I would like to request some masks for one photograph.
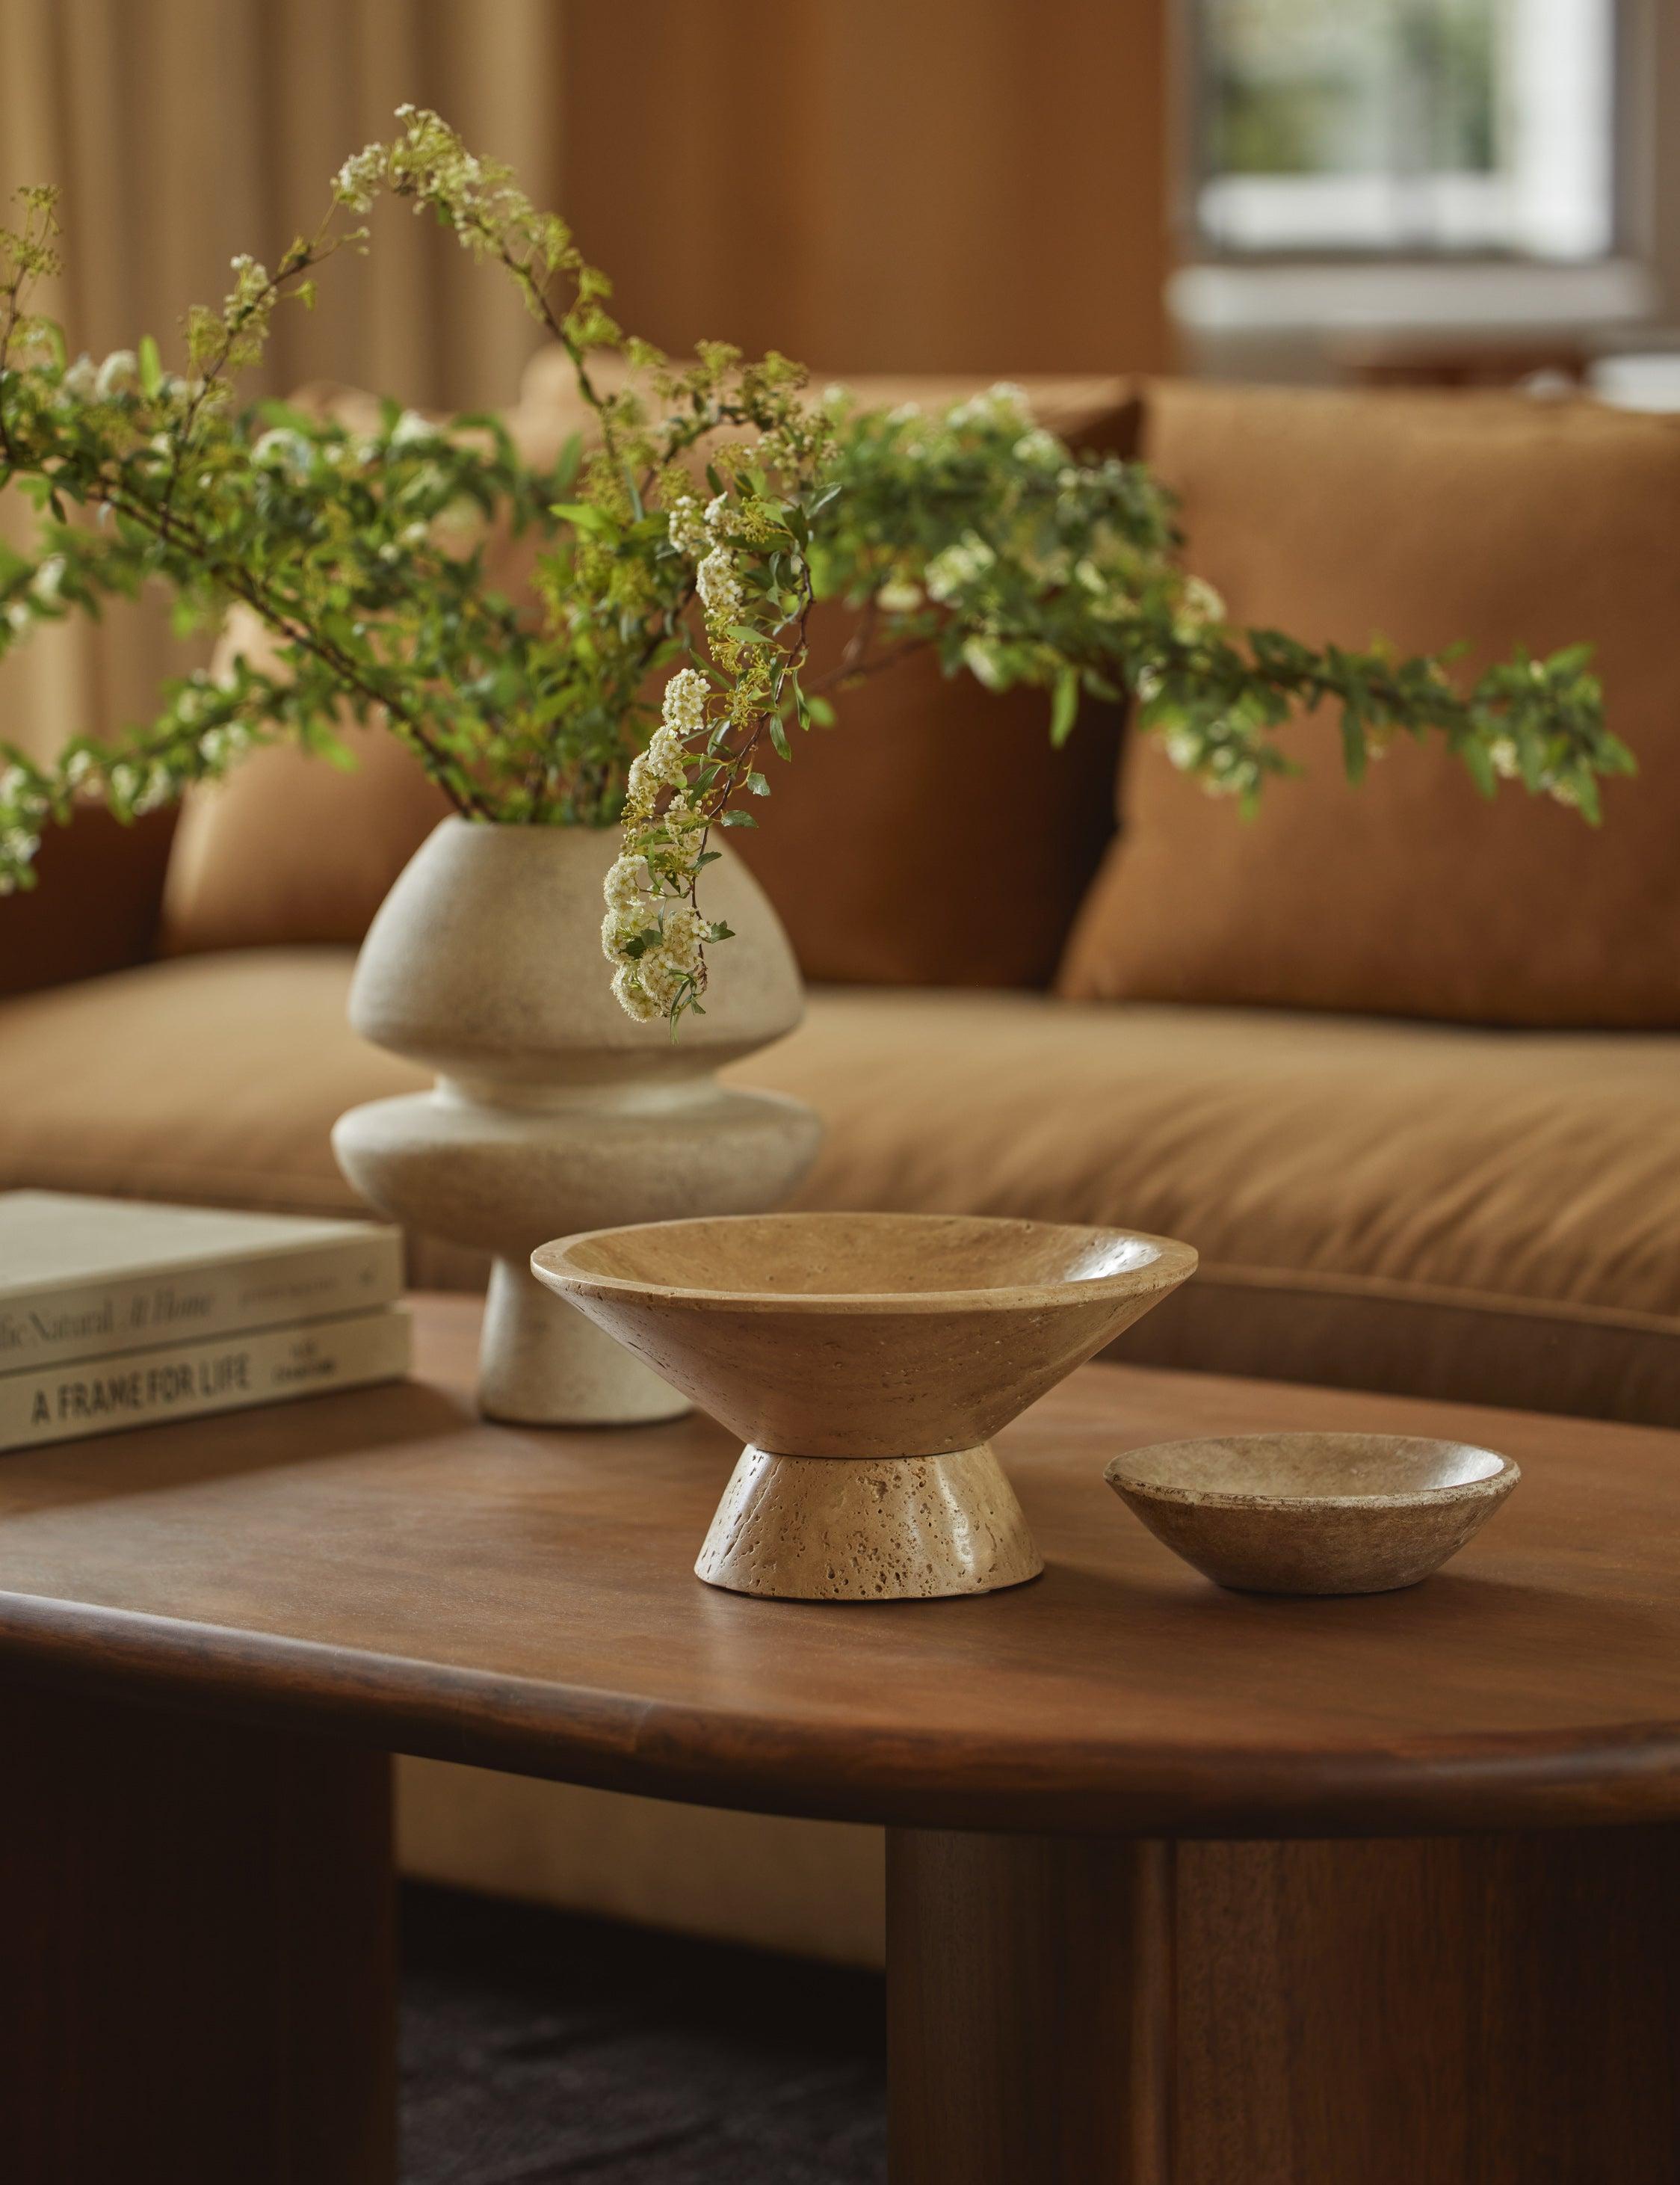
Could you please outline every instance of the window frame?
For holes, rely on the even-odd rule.
[[[1209,173],[1204,163],[1210,132],[1211,70],[1206,65],[1205,0],[1180,0],[1173,11],[1173,59],[1180,92],[1173,120],[1175,187],[1169,196],[1182,267],[1220,267],[1252,273],[1345,268],[1368,273],[1391,267],[1415,280],[1424,270],[1458,267],[1545,274],[1560,295],[1571,285],[1567,276],[1613,267],[1638,268],[1653,254],[1652,172],[1656,133],[1655,65],[1659,0],[1612,0],[1610,70],[1613,106],[1610,241],[1602,254],[1566,260],[1510,248],[1433,249],[1373,244],[1236,248],[1221,244],[1203,230],[1199,201]],[[1631,277],[1624,285],[1630,298],[1640,285]]]

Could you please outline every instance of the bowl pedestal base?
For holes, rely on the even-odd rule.
[[[703,1581],[726,1590],[783,1599],[875,1601],[985,1593],[1039,1576],[1044,1566],[1012,1489],[990,1444],[939,1455],[856,1459],[779,1455],[750,1445],[744,1450],[712,1520],[695,1570]]]

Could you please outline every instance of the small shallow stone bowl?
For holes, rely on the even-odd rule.
[[[696,1574],[724,1589],[783,1598],[877,1601],[992,1591],[1037,1576],[1043,1563],[990,1439],[1184,1281],[1197,1264],[1190,1247],[1137,1232],[1002,1218],[834,1212],[690,1219],[586,1232],[538,1249],[533,1272],[745,1441],[700,1553]]]
[[[1223,1586],[1239,1590],[1300,1595],[1370,1594],[1408,1587],[1431,1574],[1462,1548],[1502,1504],[1521,1476],[1515,1461],[1490,1450],[1449,1441],[1378,1434],[1297,1433],[1202,1439],[1153,1445],[1115,1457],[1105,1471],[1108,1482],[1150,1530],[1174,1552]]]

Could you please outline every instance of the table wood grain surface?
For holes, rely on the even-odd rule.
[[[646,1430],[560,1432],[488,1425],[471,1407],[477,1305],[463,1299],[421,1299],[415,1382],[0,1457],[0,1668],[10,1681],[169,1703],[395,1748],[700,1802],[940,1828],[1165,1836],[1360,1836],[1670,1820],[1680,1816],[1680,1433],[1104,1365],[1084,1368],[998,1441],[1048,1566],[1041,1580],[989,1597],[879,1606],[756,1601],[701,1585],[691,1566],[736,1446],[703,1417]],[[1448,1569],[1416,1589],[1381,1597],[1292,1601],[1223,1593],[1169,1555],[1107,1489],[1102,1467],[1120,1448],[1199,1433],[1341,1426],[1481,1439],[1518,1458],[1525,1478],[1507,1507]]]

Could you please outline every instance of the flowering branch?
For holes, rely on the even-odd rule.
[[[276,658],[170,683],[154,719],[106,746],[77,737],[47,766],[0,744],[0,891],[27,883],[42,830],[92,793],[127,818],[221,772],[253,743],[282,736],[340,759],[343,715],[389,726],[466,816],[497,823],[624,826],[601,934],[619,1001],[638,1020],[701,1009],[709,945],[728,937],[699,904],[714,828],[746,825],[769,784],[762,760],[834,716],[827,698],[922,650],[990,689],[1044,688],[1056,741],[1070,734],[1084,699],[1128,700],[1177,765],[1249,808],[1271,779],[1296,771],[1276,733],[1303,707],[1335,707],[1351,777],[1399,735],[1441,737],[1487,792],[1505,777],[1599,817],[1599,780],[1633,768],[1605,724],[1585,647],[1494,665],[1461,692],[1440,659],[1306,645],[1281,633],[1231,627],[1216,595],[1182,569],[1170,499],[1139,465],[1079,456],[1032,421],[1019,391],[1002,385],[937,416],[857,411],[840,389],[812,400],[797,365],[706,343],[684,365],[622,332],[606,310],[611,283],[583,260],[563,221],[532,206],[505,168],[472,154],[436,114],[401,108],[399,133],[344,162],[327,218],[268,271],[242,257],[223,305],[187,315],[183,374],[165,372],[156,344],[70,363],[61,329],[28,310],[30,288],[59,267],[53,192],[25,190],[17,230],[0,230],[0,491],[15,484],[39,512],[34,552],[0,551],[0,654],[37,626],[161,581],[187,628],[243,603],[272,634]],[[534,468],[489,416],[435,423],[388,402],[373,431],[279,404],[237,411],[232,383],[259,358],[281,301],[310,302],[321,265],[367,237],[354,220],[387,197],[432,213],[474,258],[500,266],[571,360],[597,438]],[[539,534],[533,601],[516,605],[488,583],[484,540],[493,521]],[[807,682],[807,618],[823,599],[848,601],[858,622],[834,668]]]

